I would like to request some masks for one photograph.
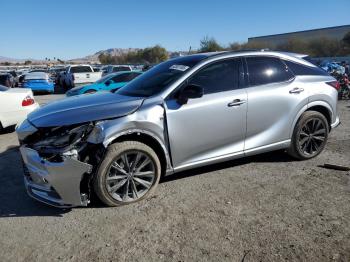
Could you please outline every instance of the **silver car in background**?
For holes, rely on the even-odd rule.
[[[321,153],[325,146],[329,132],[340,123],[337,114],[337,81],[324,71],[295,54],[267,51],[243,51],[199,54],[177,58],[162,63],[143,74],[115,93],[106,93],[68,98],[44,106],[30,115],[26,121],[17,129],[25,171],[24,181],[29,195],[38,200],[51,205],[61,207],[84,206],[88,204],[93,190],[103,203],[111,207],[132,203],[148,197],[156,187],[161,176],[188,169],[274,150],[286,149],[289,154],[299,160],[312,158]]]

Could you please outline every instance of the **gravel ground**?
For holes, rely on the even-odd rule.
[[[97,206],[64,210],[48,207],[29,198],[23,189],[22,172],[15,134],[10,130],[0,136],[0,261],[96,261],[100,260],[117,261],[308,261],[350,261],[350,176],[348,172],[323,169],[320,165],[328,163],[350,166],[350,101],[340,101],[339,108],[342,124],[331,133],[326,150],[315,159],[302,162],[294,161],[282,152],[274,152],[189,171],[166,177],[159,186],[155,195],[150,199],[133,205],[116,208],[106,208]],[[35,97],[41,104],[63,96],[55,95]]]

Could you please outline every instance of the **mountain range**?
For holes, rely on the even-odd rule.
[[[80,63],[93,62],[91,63],[98,62],[98,56],[101,54],[107,54],[113,56],[117,56],[131,52],[137,51],[141,49],[137,48],[110,48],[108,49],[99,51],[93,54],[80,58],[76,58],[67,60],[69,62]],[[32,59],[19,59],[0,56],[0,63],[6,62],[15,63],[22,63],[27,60],[31,60],[33,62],[45,62],[44,60]],[[171,52],[168,52],[170,58],[171,57],[178,56],[187,52],[185,52],[180,51],[174,52],[169,51]]]

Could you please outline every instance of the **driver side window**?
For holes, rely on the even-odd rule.
[[[237,89],[242,88],[243,82],[243,71],[240,57],[236,59],[233,59],[216,62],[209,65],[202,69],[198,72],[189,80],[188,84],[192,85],[198,85],[202,87],[204,91],[204,95],[214,93],[229,91]]]

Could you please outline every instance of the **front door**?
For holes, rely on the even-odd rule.
[[[204,91],[204,97],[188,100],[187,104],[181,105],[176,101],[176,95],[172,95],[166,102],[166,115],[172,160],[175,169],[202,162],[208,161],[217,157],[226,156],[243,151],[246,128],[247,98],[246,90],[244,87],[244,79],[241,58],[236,58],[212,63],[204,67],[192,75],[183,85],[190,84],[194,84],[203,87]]]

